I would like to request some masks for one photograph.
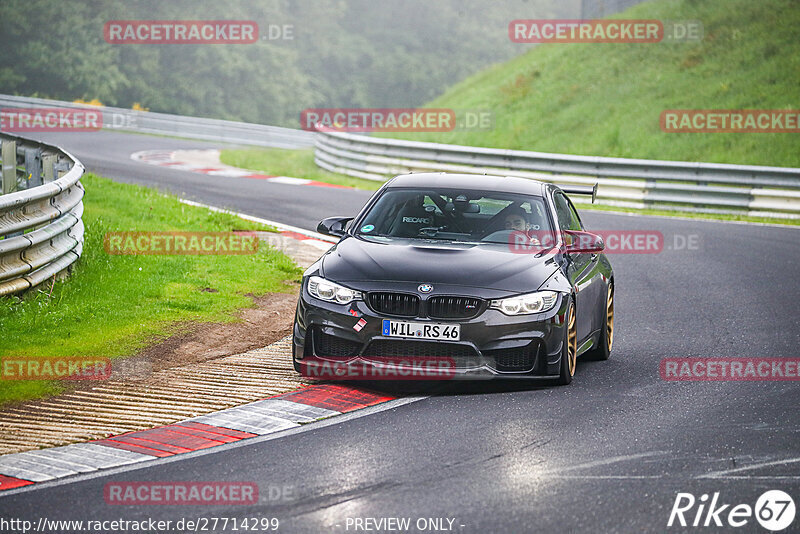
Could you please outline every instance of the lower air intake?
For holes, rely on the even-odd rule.
[[[325,357],[352,357],[357,355],[361,347],[361,343],[326,334],[318,330],[314,330],[314,349],[315,355]]]
[[[488,350],[483,351],[484,355],[494,359],[495,363],[495,370],[503,372],[530,372],[535,367],[538,344],[534,342],[524,347],[518,348]]]

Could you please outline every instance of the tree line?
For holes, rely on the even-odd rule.
[[[510,42],[507,31],[511,19],[573,17],[579,12],[579,0],[510,0],[502,2],[479,0],[220,0],[210,1],[162,0],[3,0],[0,6],[0,92],[65,100],[98,100],[107,105],[130,108],[136,103],[155,111],[297,127],[301,110],[313,107],[405,107],[422,105],[464,78],[493,63],[506,60],[523,51],[525,46]],[[252,44],[109,44],[102,31],[106,22],[118,20],[219,20],[254,20],[259,26],[259,39]]]

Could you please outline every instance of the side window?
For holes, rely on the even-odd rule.
[[[574,206],[570,200],[566,199],[568,203],[572,222],[571,230],[576,230],[583,231],[584,229],[580,218]]]
[[[574,225],[571,206],[565,196],[561,192],[555,193],[553,198],[556,211],[556,216],[558,220],[559,229],[562,231],[579,229],[581,228],[575,228]]]

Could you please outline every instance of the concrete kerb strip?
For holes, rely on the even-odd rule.
[[[303,424],[394,399],[354,387],[324,384],[211,413],[148,430],[131,432],[87,443],[80,443],[46,449],[28,451],[0,456],[0,492],[16,488],[69,476],[172,456],[297,427]],[[245,219],[276,227],[284,239],[302,243],[315,249],[317,256],[332,245],[333,240],[329,237],[292,226],[181,199],[183,203],[222,212],[232,213]],[[263,349],[268,349],[273,345],[284,345],[287,340],[283,339]]]
[[[73,444],[55,448],[10,454],[0,457],[0,491],[12,489],[71,476],[179,455],[255,437],[268,435],[316,421],[394,400],[396,397],[353,386],[336,384],[319,384],[302,389],[152,429],[118,435],[88,443]]]

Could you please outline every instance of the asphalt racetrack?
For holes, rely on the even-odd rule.
[[[410,518],[411,531],[493,532],[678,532],[666,526],[678,493],[712,496],[719,491],[718,504],[754,506],[763,491],[777,489],[800,496],[800,425],[797,420],[800,392],[797,381],[665,381],[658,372],[661,359],[675,357],[796,357],[800,338],[800,286],[796,279],[800,257],[800,229],[582,211],[587,230],[652,230],[664,234],[664,249],[658,254],[610,254],[616,275],[616,336],[611,360],[603,362],[579,362],[574,382],[567,387],[511,382],[448,383],[443,387],[402,386],[415,396],[270,436],[190,454],[136,468],[120,469],[40,485],[0,498],[2,516],[32,519],[178,519],[190,517],[276,517],[280,522],[279,532],[364,532],[368,523],[354,519]],[[322,216],[354,215],[371,192],[269,183],[261,180],[203,175],[133,162],[129,154],[141,150],[215,147],[208,143],[112,132],[43,134],[41,138],[61,145],[80,159],[89,171],[121,181],[161,188],[193,200],[313,230]],[[102,498],[105,483],[120,480],[244,480],[257,482],[263,498],[257,506],[108,506]],[[752,516],[742,529],[691,528],[686,531],[765,532]],[[697,505],[685,517],[694,521]]]

